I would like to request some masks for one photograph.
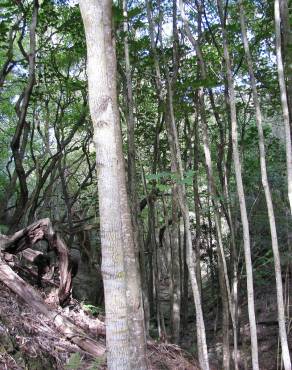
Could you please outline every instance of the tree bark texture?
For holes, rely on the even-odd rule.
[[[102,257],[102,270],[105,296],[106,330],[108,367],[112,370],[117,369],[146,369],[145,342],[144,320],[142,298],[139,289],[139,280],[130,213],[126,190],[125,173],[116,91],[116,62],[111,23],[112,17],[112,2],[108,0],[88,0],[79,2],[85,30],[87,47],[87,67],[89,90],[89,102],[94,131],[94,138],[98,176],[98,183]]]

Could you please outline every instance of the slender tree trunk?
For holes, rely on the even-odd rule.
[[[273,205],[269,182],[268,179],[266,164],[265,143],[262,121],[262,116],[253,67],[252,59],[248,43],[245,18],[244,9],[242,0],[240,0],[240,19],[242,36],[249,72],[249,76],[252,89],[253,99],[255,110],[255,116],[257,125],[259,140],[260,163],[262,183],[265,195],[269,219],[272,245],[274,259],[276,283],[277,297],[278,315],[279,333],[282,350],[282,356],[285,370],[291,370],[291,363],[287,339],[287,335],[285,323],[285,316],[282,281],[281,266],[275,218]]]
[[[159,269],[159,248],[162,254],[163,247],[165,247],[167,252],[166,261],[169,273],[169,288],[170,304],[173,300],[173,287],[172,272],[171,249],[171,233],[169,229],[169,222],[167,210],[164,197],[162,194],[163,209],[166,225],[164,236],[164,244],[163,239],[159,237],[160,241],[158,246],[155,240],[155,280],[156,302],[156,312],[158,328],[158,332],[160,340],[165,341],[167,337],[164,316],[161,299],[160,288],[160,277],[161,277]],[[172,306],[170,306],[171,319],[172,321],[172,314],[171,310]],[[171,328],[172,331],[172,325]]]
[[[201,276],[200,257],[201,235],[201,214],[200,205],[199,188],[198,184],[199,172],[199,126],[198,128],[199,120],[199,115],[198,113],[194,123],[195,124],[194,135],[194,163],[193,167],[194,171],[193,183],[194,199],[195,210],[196,226],[196,267],[197,279],[201,295],[202,299],[202,280]]]
[[[222,368],[225,370],[230,370],[230,346],[229,323],[229,312],[228,297],[228,293],[226,288],[224,271],[222,258],[220,252],[218,255],[218,271],[219,279],[220,293],[222,305],[222,345],[223,349],[222,358],[223,356]]]
[[[190,229],[191,231],[189,216],[189,211],[186,196],[184,184],[178,186],[178,195],[180,208],[186,229],[187,243],[187,261],[189,273],[196,309],[196,318],[200,365],[207,370],[209,369],[209,364],[206,340],[205,328],[201,303],[200,291],[197,280],[195,254],[194,256]],[[171,151],[171,159],[172,163],[176,162],[177,173],[181,181],[183,180],[183,170],[176,127],[175,124],[172,99],[172,95],[173,95],[169,79],[168,80],[168,91],[170,122],[171,127],[168,128],[169,133],[168,138]]]
[[[282,30],[283,48],[283,55],[285,72],[287,91],[287,97],[289,109],[290,127],[290,132],[292,129],[292,54],[291,50],[292,46],[292,36],[291,13],[291,1],[284,0],[280,0],[280,13]]]
[[[171,328],[172,338],[173,342],[177,344],[179,342],[180,328],[180,310],[181,302],[180,285],[181,277],[180,273],[179,254],[179,234],[178,236],[179,228],[179,199],[178,201],[179,193],[178,184],[174,183],[172,187],[172,212],[171,235],[170,241],[171,255],[170,265],[171,277],[170,275],[171,282],[170,286],[171,290]],[[168,110],[172,108],[166,108],[166,121],[168,136],[168,142],[172,141],[172,146],[174,146],[172,134],[170,130],[171,125],[169,121],[171,119]],[[177,167],[172,160],[171,170],[172,169],[173,174],[177,174]]]
[[[231,202],[229,194],[228,175],[228,170],[226,169],[230,168],[228,161],[232,158],[228,155],[229,149],[227,146],[227,157],[225,162],[224,157],[224,153],[225,143],[223,123],[220,118],[218,112],[216,108],[213,94],[212,89],[208,89],[210,101],[214,116],[218,125],[220,136],[220,141],[218,145],[218,153],[217,168],[219,177],[225,200],[224,204],[220,201],[221,202],[225,217],[229,227],[230,233],[230,243],[231,259],[230,263],[232,270],[232,306],[234,321],[233,330],[233,334],[235,342],[234,358],[236,361],[236,355],[237,349],[236,345],[238,342],[239,325],[238,322],[238,261],[236,244],[234,228],[232,217],[231,206],[230,207]]]
[[[241,218],[243,230],[243,241],[245,257],[245,263],[247,279],[248,310],[250,327],[251,339],[252,365],[254,370],[259,370],[257,335],[254,301],[253,276],[250,246],[250,237],[244,190],[243,186],[241,164],[238,143],[237,122],[235,100],[235,95],[233,78],[232,74],[231,65],[228,47],[226,31],[224,21],[224,15],[222,0],[217,0],[217,2],[222,29],[224,59],[225,63],[228,87],[230,108],[231,117],[232,135],[233,156],[237,189],[240,207]]]
[[[137,185],[136,180],[137,176],[136,165],[136,149],[134,132],[135,128],[134,103],[132,85],[132,77],[128,39],[128,21],[127,0],[123,0],[124,30],[125,35],[124,42],[125,65],[126,85],[127,119],[128,154],[128,192],[130,201],[133,229],[135,245],[136,258],[138,263],[140,254],[141,270],[142,276],[145,277],[144,250],[144,242],[141,233],[138,217],[139,217],[140,209],[137,194]],[[149,307],[148,294],[146,294],[147,288],[146,279],[144,279],[141,284],[143,288],[143,298],[144,306],[148,318]],[[145,321],[146,327],[148,327],[149,323]]]
[[[275,0],[274,5],[275,24],[276,40],[276,52],[277,60],[278,76],[280,91],[282,110],[285,130],[286,150],[287,173],[288,187],[288,197],[290,206],[291,216],[292,214],[292,155],[291,132],[289,120],[289,111],[285,80],[284,71],[284,67],[282,58],[281,41],[281,20],[280,11],[279,0]]]
[[[235,326],[231,297],[231,293],[229,281],[226,261],[224,253],[222,233],[219,210],[220,205],[216,198],[215,182],[213,174],[211,154],[206,117],[203,94],[202,89],[199,93],[201,115],[203,126],[203,139],[204,149],[207,171],[209,190],[214,208],[214,214],[217,238],[218,246],[219,246],[218,257],[219,279],[222,302],[223,316],[223,367],[227,370],[230,368],[230,359],[229,336],[229,324],[228,311],[230,311],[233,327]],[[237,343],[235,338],[234,342],[236,351],[237,353]],[[236,334],[236,327],[234,331]]]
[[[181,309],[182,317],[181,324],[182,328],[182,332],[185,332],[187,329],[188,321],[188,317],[189,309],[188,311],[189,303],[188,298],[189,286],[188,281],[189,283],[189,276],[187,263],[187,259],[186,248],[187,248],[186,243],[186,231],[184,227],[183,246],[183,271],[182,290]]]

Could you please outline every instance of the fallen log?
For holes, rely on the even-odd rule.
[[[70,264],[68,248],[64,242],[53,229],[50,219],[46,218],[38,221],[32,224],[10,236],[0,235],[0,251],[3,253],[16,254],[30,248],[40,240],[46,240],[48,244],[49,250],[54,250],[58,256],[59,266],[60,284],[58,294],[60,305],[64,306],[70,299],[72,284],[72,264]]]
[[[64,335],[69,340],[83,350],[94,356],[101,356],[105,354],[105,347],[103,344],[96,341],[87,336],[85,332],[78,327],[56,310],[48,307],[43,300],[41,296],[33,287],[28,284],[21,278],[4,262],[0,255],[0,280],[11,290],[24,300],[28,305],[41,313],[53,322],[58,331]],[[100,335],[104,335],[103,331]]]

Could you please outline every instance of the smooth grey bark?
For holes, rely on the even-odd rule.
[[[171,278],[172,282],[171,286],[172,290],[171,297],[171,329],[172,339],[174,343],[178,343],[180,335],[180,319],[181,297],[181,277],[179,243],[179,229],[180,225],[179,214],[179,197],[180,187],[175,180],[172,185],[172,214],[171,237]],[[172,129],[173,125],[172,119],[174,119],[172,97],[169,95],[172,94],[173,86],[177,78],[179,58],[178,53],[178,41],[177,18],[177,9],[176,0],[173,0],[172,4],[173,6],[173,77],[170,79],[168,68],[166,66],[166,83],[168,84],[169,88],[166,93],[165,116],[165,120],[169,145],[171,153],[171,172],[178,175],[178,167],[177,162],[175,159],[176,155],[174,152],[179,145],[175,141],[175,136]],[[162,22],[163,15],[161,6],[159,6],[159,16],[160,22]],[[158,35],[161,46],[162,44],[162,35],[160,31]],[[161,24],[158,28],[162,28]]]
[[[274,211],[271,192],[268,177],[266,165],[266,158],[265,141],[263,129],[262,116],[258,94],[257,92],[256,81],[254,73],[252,57],[250,51],[247,35],[246,25],[243,2],[240,0],[240,20],[242,36],[242,40],[244,45],[246,59],[248,66],[250,82],[252,89],[253,100],[255,109],[255,116],[257,125],[259,140],[260,163],[262,183],[265,195],[268,213],[274,261],[276,283],[277,299],[278,317],[279,333],[282,350],[282,356],[285,370],[291,370],[291,363],[287,339],[287,335],[285,323],[285,315],[282,280],[280,256]]]
[[[179,195],[179,185],[175,182],[172,186],[172,219],[170,241],[170,247],[171,249],[169,265],[170,269],[170,274],[171,282],[170,286],[171,304],[171,329],[172,341],[177,344],[179,342],[180,330],[180,319],[181,297],[180,283],[181,279],[180,269],[179,248],[179,203],[178,199]],[[174,147],[173,138],[170,127],[172,126],[170,122],[171,118],[168,111],[166,113],[166,121],[168,136],[168,141],[172,143],[170,146]],[[178,170],[176,164],[172,159],[171,171],[176,174]],[[168,109],[173,109],[169,107]]]
[[[129,326],[128,328],[126,293],[126,279],[125,275],[122,233],[122,228],[119,209],[120,205],[117,176],[117,150],[115,140],[114,127],[117,123],[114,111],[109,80],[114,76],[109,76],[105,48],[103,14],[103,3],[99,4],[95,1],[86,0],[80,2],[80,8],[85,30],[88,62],[87,67],[89,90],[89,104],[94,130],[94,140],[96,148],[96,154],[98,177],[99,203],[102,255],[102,271],[104,286],[106,321],[107,360],[109,369],[130,369]]]
[[[209,190],[214,208],[214,215],[216,231],[216,235],[219,248],[218,255],[219,277],[220,289],[222,296],[223,322],[223,367],[227,370],[230,368],[230,359],[229,336],[229,329],[228,310],[230,313],[233,326],[235,325],[231,297],[231,293],[225,256],[224,251],[223,241],[219,211],[220,205],[216,197],[216,193],[215,182],[213,172],[210,146],[207,123],[206,119],[205,106],[202,89],[200,89],[199,96],[200,101],[201,117],[203,125],[203,142],[207,171]],[[237,343],[235,337],[234,343],[235,343],[234,347],[236,355],[235,357],[237,360]],[[234,328],[234,332],[236,333],[236,328]]]
[[[115,46],[112,37],[112,0],[83,0],[79,3],[85,30],[87,49],[87,67],[89,91],[89,102],[94,131],[94,141],[96,149],[96,159],[98,175],[98,182],[101,240],[102,248],[102,269],[105,297],[106,323],[107,358],[109,369],[146,369],[145,342],[143,307],[140,292],[137,292],[139,282],[135,255],[134,240],[126,189],[125,174],[120,127],[117,102]]]
[[[108,63],[109,75],[111,76],[110,83],[110,87],[112,95],[114,112],[118,123],[114,127],[117,150],[117,165],[118,171],[117,173],[119,186],[120,210],[120,216],[122,224],[123,247],[126,278],[126,292],[128,320],[130,335],[131,363],[131,369],[143,370],[147,368],[146,351],[146,340],[144,314],[140,274],[138,266],[138,258],[135,241],[131,216],[131,211],[127,191],[126,181],[125,162],[123,153],[122,140],[117,95],[117,62],[115,48],[115,41],[112,28],[112,1],[104,0],[104,8],[103,17],[105,33],[106,55]]]
[[[168,106],[170,117],[170,122],[169,120],[170,127],[168,127],[169,133],[169,141],[171,152],[171,159],[172,163],[176,162],[177,173],[182,184],[178,188],[178,200],[186,231],[187,253],[187,261],[192,289],[195,303],[196,313],[196,319],[199,353],[199,362],[202,367],[207,370],[209,369],[209,364],[206,339],[205,327],[201,302],[201,296],[196,274],[196,266],[195,255],[193,251],[189,213],[188,203],[187,203],[185,187],[183,181],[184,176],[179,145],[177,129],[175,123],[172,98],[173,100],[173,95],[172,88],[168,77],[167,81],[169,105]]]
[[[254,370],[259,370],[258,354],[257,335],[254,301],[253,276],[251,256],[249,226],[242,177],[241,163],[238,145],[238,130],[237,123],[236,106],[235,104],[236,100],[230,59],[227,40],[227,36],[224,21],[224,13],[222,0],[217,0],[217,3],[222,30],[223,45],[223,49],[226,72],[227,79],[230,110],[231,126],[232,140],[233,158],[235,170],[236,183],[240,209],[241,218],[243,230],[243,242],[245,258],[245,263],[247,280],[248,309],[251,337],[252,365]]]

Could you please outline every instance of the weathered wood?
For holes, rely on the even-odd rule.
[[[40,240],[45,240],[48,242],[49,250],[54,250],[58,257],[59,265],[60,283],[58,295],[60,304],[64,306],[70,299],[72,284],[72,264],[69,263],[69,252],[67,247],[63,240],[55,232],[49,219],[45,218],[38,221],[17,232],[11,236],[0,235],[0,251],[12,254],[16,254],[25,250],[29,249]]]
[[[59,332],[63,334],[66,338],[83,350],[95,356],[101,356],[105,354],[105,346],[101,343],[99,343],[88,337],[85,332],[78,327],[56,310],[48,307],[44,302],[41,296],[33,287],[28,284],[13,271],[0,257],[0,280],[25,301],[28,305],[41,313],[53,322]],[[104,330],[101,330],[101,335],[104,335]]]
[[[36,260],[38,256],[43,255],[43,252],[31,249],[32,248],[28,248],[22,252],[22,257],[23,257],[28,261],[32,263]]]

